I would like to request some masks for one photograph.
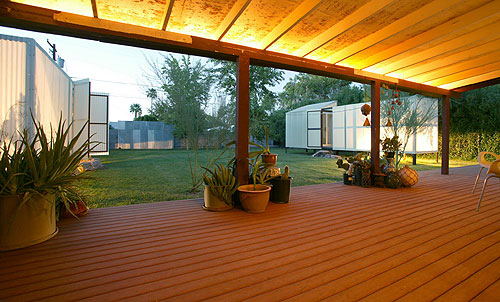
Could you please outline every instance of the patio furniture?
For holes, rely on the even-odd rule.
[[[492,163],[491,161],[487,161],[485,157],[486,155],[490,155],[496,158],[496,160],[499,160],[500,159],[500,155],[495,154],[491,152],[483,151],[484,152],[480,152],[478,156],[478,160],[480,167],[479,173],[478,174],[473,188],[472,193],[474,193],[476,187],[481,173],[484,167],[488,169]]]
[[[490,166],[487,172],[487,175],[485,180],[484,183],[480,198],[478,203],[476,211],[478,211],[480,206],[481,201],[484,193],[485,188],[487,184],[487,182],[491,177],[495,177],[500,179],[500,159],[496,159],[498,160],[493,161]]]

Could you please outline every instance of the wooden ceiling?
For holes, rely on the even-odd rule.
[[[290,60],[296,58],[298,62],[310,62],[343,70],[352,71],[355,77],[378,78],[402,85],[416,83],[418,87],[463,91],[468,87],[477,87],[478,83],[496,83],[500,77],[500,0],[287,0],[16,0],[10,1],[0,0],[3,5],[3,12],[0,17],[14,19],[30,18],[29,22],[51,23],[37,20],[34,15],[52,15],[54,24],[79,25],[105,30],[122,31],[141,36],[151,36],[176,43],[193,44],[193,39],[201,38],[204,44],[216,43],[225,47],[236,45],[235,49],[254,50],[261,55]],[[16,15],[17,3],[38,7],[37,13]],[[22,27],[19,23],[5,21],[0,23]]]

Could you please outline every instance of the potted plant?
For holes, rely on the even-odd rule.
[[[350,164],[347,160],[345,161],[342,159],[338,159],[336,163],[337,163],[338,168],[341,168],[345,170],[345,172],[343,175],[343,181],[345,185],[351,185],[352,183],[352,171],[350,168]]]
[[[19,141],[4,142],[0,149],[0,250],[11,250],[36,244],[48,240],[57,234],[55,211],[56,205],[56,200],[60,200],[68,210],[76,199],[68,196],[79,196],[73,184],[84,176],[76,173],[80,161],[86,156],[89,149],[88,140],[78,147],[77,142],[85,128],[82,128],[73,139],[69,137],[71,124],[66,128],[61,116],[57,129],[51,129],[50,140],[47,136],[41,124],[36,122],[32,116],[34,124],[34,133],[31,138],[27,129],[20,132],[21,137]]]
[[[392,172],[396,172],[397,168],[394,161],[394,157],[396,153],[400,150],[402,143],[399,142],[399,139],[397,135],[395,135],[391,138],[387,137],[382,141],[381,140],[382,150],[385,154],[387,162],[383,170],[383,173],[387,175],[388,174]]]
[[[203,167],[210,175],[204,174],[203,176],[204,186],[205,184],[204,193],[204,204],[203,209],[210,211],[225,211],[233,208],[232,196],[236,191],[238,187],[238,182],[232,171],[229,167],[225,167],[221,164],[216,164],[213,170]]]
[[[260,155],[250,160],[251,172],[251,178],[252,184],[238,186],[239,195],[239,199],[244,210],[251,213],[259,213],[265,211],[266,208],[269,201],[271,187],[267,185],[272,177],[270,172],[273,165],[263,163]]]
[[[250,157],[261,157],[264,164],[275,165],[277,161],[277,154],[273,154],[270,152],[268,140],[268,129],[265,125],[264,127],[265,131],[265,146],[263,146],[254,142],[249,142],[249,144],[257,147],[261,149],[260,150],[252,152],[250,152]]]
[[[276,203],[289,203],[292,179],[289,175],[289,167],[285,165],[284,173],[278,176],[271,179],[270,181],[272,188],[270,194],[270,201]]]

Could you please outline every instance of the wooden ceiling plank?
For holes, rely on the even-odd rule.
[[[461,28],[468,26],[473,23],[486,17],[491,16],[492,12],[497,12],[495,15],[500,12],[500,1],[495,1],[487,4],[464,15],[458,17],[411,38],[389,48],[379,52],[359,62],[355,67],[361,69],[367,68],[411,49],[435,39],[443,37],[443,35],[453,32]]]
[[[94,18],[98,18],[98,14],[97,3],[96,4],[97,0],[91,0],[93,15]]]
[[[496,78],[480,82],[473,84],[468,85],[459,87],[452,90],[461,93],[490,86],[500,84],[500,77],[498,78]]]
[[[437,69],[449,66],[451,66],[460,62],[469,60],[481,55],[483,55],[498,50],[498,46],[500,42],[500,39],[490,39],[493,41],[484,41],[484,44],[469,48],[461,52],[448,56],[443,57],[439,59],[434,60],[430,60],[422,64],[417,64],[413,66],[407,68],[403,70],[408,77],[409,78]]]
[[[368,75],[359,75],[355,69],[279,53],[276,53],[214,40],[143,27],[66,13],[34,6],[0,0],[0,11],[3,15],[0,19],[0,26],[5,26],[56,34],[117,44],[201,56],[212,58],[235,61],[239,56],[249,56],[252,64],[314,74],[368,84],[384,76],[379,75],[375,78]],[[396,84],[403,91],[435,97],[446,95],[455,98],[461,98],[461,94],[457,92],[409,81],[398,79]]]
[[[299,22],[307,16],[319,6],[319,5],[326,0],[305,0],[277,26],[268,34],[264,38],[261,43],[263,49],[267,49],[292,28]]]
[[[481,41],[487,39],[491,39],[500,37],[500,34],[495,27],[485,27],[475,31],[430,48],[387,65],[382,68],[384,69],[376,69],[381,73],[393,76],[398,74],[398,77],[405,78],[411,77],[403,71],[397,72],[399,70],[437,56],[445,54],[458,48],[466,47],[467,45],[482,44]]]
[[[168,25],[168,24],[171,14],[173,7],[174,1],[176,0],[166,0],[165,7],[162,18],[162,24],[161,29],[165,31]]]
[[[499,61],[500,61],[500,49],[480,56],[475,57],[475,58],[444,67],[435,69],[418,75],[407,79],[407,80],[421,83],[426,82],[446,76],[458,71],[459,72],[474,68],[478,66],[481,66]]]
[[[469,78],[477,76],[488,73],[495,70],[500,70],[500,62],[496,62],[484,65],[460,72],[455,73],[448,76],[437,79],[425,83],[423,83],[427,85],[438,86],[455,82]]]
[[[393,0],[372,0],[361,7],[353,13],[317,36],[292,53],[296,56],[304,57],[334,39],[340,35],[371,16],[393,2]]]
[[[236,21],[248,6],[252,0],[238,0],[233,6],[229,12],[213,34],[214,40],[220,41],[229,30]]]
[[[440,86],[438,87],[440,88],[450,90],[461,87],[478,83],[491,80],[498,78],[500,78],[500,70],[496,70],[484,74],[461,80],[451,83]]]
[[[423,21],[428,18],[460,2],[462,0],[451,0],[445,1],[437,0],[429,3],[417,10],[379,30],[336,52],[332,55],[324,58],[324,61],[335,64],[359,52],[372,46],[377,43],[394,35],[406,29],[411,26]]]

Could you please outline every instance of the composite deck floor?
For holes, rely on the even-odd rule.
[[[282,300],[305,301],[329,300],[334,301],[431,301],[500,301],[500,186],[497,180],[490,181],[479,213],[475,209],[481,186],[473,195],[471,191],[478,166],[451,169],[450,175],[440,175],[438,170],[420,172],[420,181],[415,187],[402,189],[364,188],[335,183],[293,188],[291,202],[287,204],[270,204],[264,214],[250,214],[237,209],[222,213],[206,212],[201,209],[202,200],[190,200],[94,209],[80,221],[64,220],[59,224],[60,232],[56,237],[42,244],[21,250],[0,253],[0,301],[67,301],[78,300],[101,301],[278,301]]]

